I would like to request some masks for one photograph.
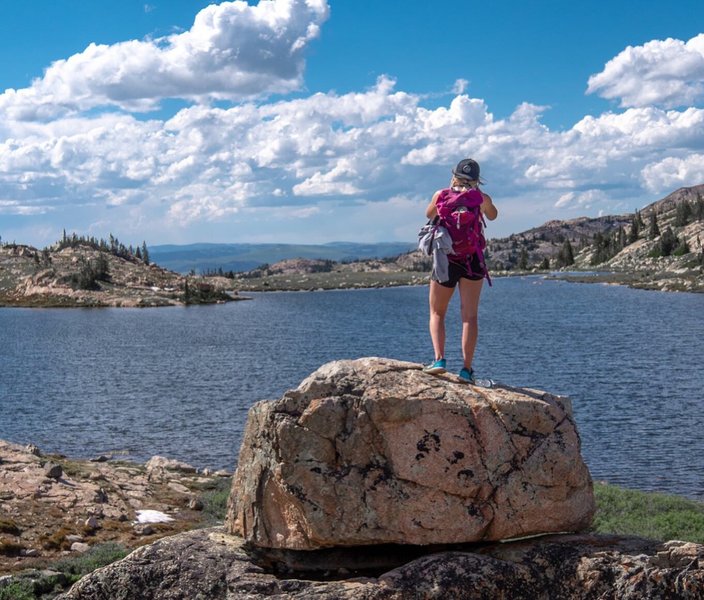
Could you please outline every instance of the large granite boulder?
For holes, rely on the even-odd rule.
[[[243,540],[223,533],[221,529],[202,529],[163,539],[137,550],[123,560],[96,571],[80,580],[69,592],[56,600],[113,600],[120,599],[161,600],[205,599],[210,600],[307,599],[328,600],[465,600],[495,598],[546,600],[599,599],[603,600],[696,599],[704,598],[704,546],[685,542],[659,542],[630,537],[583,535],[560,535],[509,543],[501,543],[454,549],[413,558],[397,567],[380,565],[375,571],[357,572],[344,566],[354,564],[354,555],[365,552],[361,548],[349,549],[350,557],[341,556],[341,549],[300,552],[302,562],[307,560],[310,567],[323,566],[329,570],[324,573],[273,572],[256,563],[243,547]],[[327,561],[325,556],[331,551],[337,564]]]
[[[306,550],[330,547],[393,543],[425,545],[508,539],[536,534],[582,530],[590,524],[594,509],[591,477],[580,455],[580,442],[568,399],[538,391],[501,386],[486,389],[460,383],[454,376],[434,376],[423,373],[418,365],[386,359],[367,358],[326,364],[279,400],[256,403],[250,410],[225,524],[229,533],[240,535],[251,545],[264,548]]]

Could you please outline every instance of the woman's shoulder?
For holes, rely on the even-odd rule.
[[[435,191],[432,197],[432,203],[436,203],[439,199],[443,197],[445,192],[446,192],[446,189],[440,189],[436,191]]]
[[[433,198],[435,199],[446,196],[451,190],[451,188],[443,188],[438,190],[434,193]]]

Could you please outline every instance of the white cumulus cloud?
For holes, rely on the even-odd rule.
[[[487,189],[500,209],[501,218],[488,226],[490,237],[521,230],[550,219],[630,211],[677,187],[704,182],[704,109],[642,106],[585,117],[566,130],[552,130],[540,121],[547,108],[523,102],[506,118],[496,118],[485,100],[468,95],[460,79],[449,102],[425,107],[426,97],[399,89],[393,77],[383,76],[365,90],[346,93],[322,92],[275,100],[247,96],[300,85],[304,49],[328,13],[326,1],[277,0],[253,6],[233,1],[204,9],[188,32],[160,40],[94,48],[53,66],[29,88],[0,96],[0,214],[33,217],[43,232],[70,227],[104,236],[106,226],[121,237],[162,241],[189,234],[189,241],[233,239],[236,233],[260,241],[295,241],[303,230],[332,239],[413,239],[433,191],[449,183],[451,167],[468,155],[480,161]],[[226,105],[192,104],[166,119],[142,119],[130,113],[136,107],[145,107],[167,95],[205,99],[221,95],[237,101]],[[125,66],[112,89],[103,81],[108,61],[120,56]],[[119,108],[110,112],[81,110],[111,103]],[[228,71],[243,78],[222,83]],[[283,64],[268,63],[270,49]],[[246,89],[243,82],[256,80],[262,84]],[[178,79],[174,65],[187,65]],[[74,57],[83,67],[67,67]],[[246,55],[237,50],[246,39]]]
[[[543,108],[522,104],[506,119],[496,119],[482,100],[459,94],[445,106],[423,108],[420,96],[396,90],[393,81],[383,77],[367,91],[338,95],[333,92],[272,103],[243,103],[225,109],[198,105],[180,110],[172,119],[141,121],[127,114],[61,118],[45,123],[9,122],[10,137],[0,144],[0,197],[15,202],[5,211],[74,205],[89,206],[104,219],[100,206],[112,206],[112,220],[124,219],[125,228],[137,223],[136,210],[145,222],[162,221],[180,227],[227,222],[249,211],[268,213],[274,208],[286,207],[302,221],[327,219],[326,207],[343,201],[373,215],[372,206],[400,196],[422,206],[438,188],[449,183],[450,170],[460,157],[473,156],[481,163],[488,190],[507,214],[546,220],[558,209],[567,217],[601,209],[617,212],[644,204],[636,199],[675,182],[677,186],[699,183],[702,175],[694,156],[700,156],[704,134],[704,110],[692,108],[681,111],[646,108],[585,118],[566,131],[553,131],[539,122]],[[419,215],[394,221],[406,223],[410,240]],[[523,202],[530,197],[530,212],[523,211]]]
[[[568,192],[560,196],[560,197],[554,206],[557,208],[580,208],[589,209],[594,205],[609,199],[603,190],[596,189],[576,192],[574,191]]]
[[[672,38],[650,41],[641,46],[629,46],[606,64],[603,71],[590,77],[587,92],[596,93],[605,98],[620,100],[620,107],[642,107],[652,105],[661,105],[667,108],[686,106],[700,102],[704,99],[704,33],[698,35],[686,42]]]
[[[652,164],[646,165],[640,172],[647,189],[656,193],[668,192],[680,187],[704,182],[704,154],[698,153],[681,157],[668,157]]]
[[[82,52],[55,62],[30,87],[18,90],[8,89],[0,97],[0,111],[15,120],[35,120],[50,119],[66,113],[102,106],[116,106],[129,111],[145,111],[156,109],[163,98],[179,98],[191,100],[239,100],[266,94],[290,92],[301,87],[304,64],[304,52],[310,41],[317,37],[329,11],[326,0],[270,0],[251,5],[242,0],[207,6],[198,13],[190,30],[159,39],[132,40],[111,45],[91,44]]]

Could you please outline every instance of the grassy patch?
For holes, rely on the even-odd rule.
[[[110,542],[94,546],[88,551],[81,555],[64,559],[52,565],[53,569],[64,573],[68,575],[77,575],[82,576],[91,572],[98,568],[105,566],[123,558],[128,554],[128,550],[122,545],[113,542]]]
[[[59,594],[65,592],[79,577],[69,578],[62,573],[54,572],[50,574],[44,574],[37,572],[33,572],[26,575],[17,576],[8,586],[0,589],[0,600],[47,600],[55,597]]]
[[[637,491],[606,484],[595,484],[594,488],[597,506],[593,527],[597,533],[609,533],[639,536],[659,540],[670,540],[675,539],[700,543],[704,543],[704,503],[670,495]]]
[[[59,549],[67,550],[70,548],[71,544],[67,538],[68,535],[78,533],[65,527],[60,527],[59,529],[50,534],[41,535],[39,539],[43,548],[49,550],[61,550]]]
[[[62,468],[64,474],[75,479],[84,479],[88,477],[92,472],[79,462],[69,461],[56,461]]]
[[[95,546],[82,555],[67,558],[47,566],[50,571],[29,571],[13,577],[9,584],[0,587],[0,600],[47,600],[67,591],[72,585],[85,575],[99,568],[125,557],[129,553],[122,545],[111,542]]]
[[[0,588],[0,600],[35,600],[37,596],[35,594],[34,582],[28,579],[22,579],[17,581],[13,581],[10,585]]]
[[[223,522],[226,514],[227,502],[230,492],[232,482],[232,478],[229,477],[225,478],[221,478],[213,482],[212,486],[207,489],[201,494],[200,498],[203,503],[203,518],[205,526]]]

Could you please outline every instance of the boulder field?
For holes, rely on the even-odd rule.
[[[91,460],[77,460],[43,452],[34,445],[24,446],[0,440],[0,576],[34,568],[71,555],[77,555],[98,544],[115,542],[130,548],[206,524],[213,525],[203,513],[200,499],[205,490],[213,488],[231,474],[223,472],[198,472],[191,466],[174,460],[156,456],[143,465],[118,460],[114,457],[101,456]],[[143,517],[146,511],[161,514],[169,518],[169,522],[151,522]]]

